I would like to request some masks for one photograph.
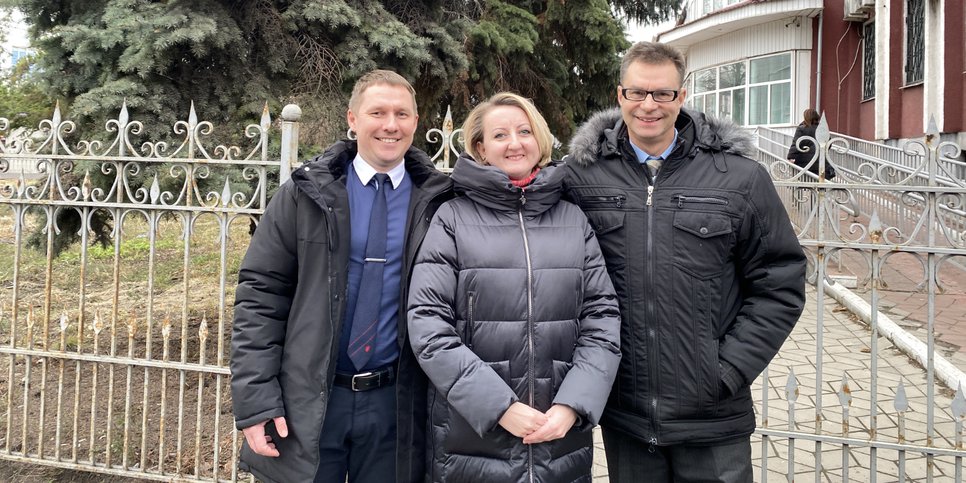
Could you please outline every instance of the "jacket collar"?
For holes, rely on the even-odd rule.
[[[754,158],[756,149],[752,135],[729,120],[720,119],[683,107],[674,126],[679,130],[679,144],[671,158],[691,156],[695,150],[709,151],[716,158],[725,153]],[[568,161],[584,166],[596,163],[599,159],[623,155],[628,136],[619,108],[596,112],[578,130],[570,141]]]
[[[513,185],[506,173],[494,166],[485,166],[478,163],[465,153],[459,158],[452,174],[455,190],[479,204],[498,211],[514,211],[521,210],[529,217],[546,211],[560,199],[563,175],[563,171],[553,164],[540,169],[536,177],[530,185],[522,189]]]
[[[358,152],[357,142],[353,140],[342,140],[330,146],[325,152],[309,161],[292,173],[293,180],[312,183],[320,188],[344,176]],[[420,188],[424,183],[440,176],[446,177],[436,169],[428,155],[418,148],[410,147],[403,158],[406,171],[412,177],[413,183]],[[304,183],[299,183],[300,188],[304,188]]]

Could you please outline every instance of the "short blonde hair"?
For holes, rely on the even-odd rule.
[[[349,109],[355,111],[358,107],[362,100],[362,95],[366,89],[375,85],[383,85],[398,86],[406,88],[412,97],[415,113],[418,114],[418,109],[415,97],[415,91],[410,82],[396,72],[378,69],[369,72],[365,74],[357,80],[353,88],[349,102]]]
[[[477,149],[477,145],[482,142],[484,137],[483,128],[483,118],[494,108],[501,106],[517,107],[524,111],[531,125],[540,153],[541,159],[537,166],[543,167],[550,163],[553,137],[545,120],[530,100],[510,92],[499,92],[474,108],[467,117],[462,127],[466,153],[481,164],[487,164],[481,158]]]

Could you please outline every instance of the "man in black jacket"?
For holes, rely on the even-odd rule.
[[[597,234],[619,301],[622,317],[622,358],[616,382],[601,421],[611,483],[701,481],[752,482],[750,435],[756,427],[750,385],[778,351],[804,308],[805,257],[766,170],[748,157],[755,149],[749,137],[730,123],[719,122],[682,108],[687,94],[683,86],[685,63],[680,53],[665,45],[643,42],[635,45],[624,55],[617,95],[620,109],[599,113],[582,126],[571,142],[566,189],[569,197],[583,208]]]
[[[436,170],[426,153],[411,147],[418,118],[414,90],[406,80],[394,72],[379,70],[364,75],[355,85],[346,118],[357,139],[334,143],[326,152],[293,172],[291,181],[281,186],[262,217],[240,269],[235,305],[231,360],[233,409],[237,427],[245,433],[240,466],[264,481],[293,482],[414,482],[423,478],[426,380],[415,361],[407,337],[404,307],[413,260],[436,208],[451,197],[451,180]]]

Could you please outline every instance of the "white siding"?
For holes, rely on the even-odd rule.
[[[687,53],[688,70],[692,71],[741,59],[794,50],[812,50],[812,18],[794,17],[742,29],[692,46]]]
[[[754,5],[756,16],[766,15],[784,12],[791,10],[815,8],[815,0],[769,0]],[[696,21],[702,17],[702,13],[704,0],[691,0],[686,9],[688,22]],[[729,17],[735,15],[734,9],[740,8],[746,4],[751,4],[751,0],[745,0],[738,3],[739,7],[737,7],[733,4],[717,10],[729,9],[727,11],[718,13],[715,15]],[[731,0],[718,2],[721,4],[733,3]]]

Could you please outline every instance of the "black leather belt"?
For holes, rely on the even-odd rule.
[[[393,366],[389,366],[378,370],[353,375],[349,374],[335,373],[334,384],[338,386],[348,388],[354,391],[366,391],[390,385],[395,382],[395,372]]]

